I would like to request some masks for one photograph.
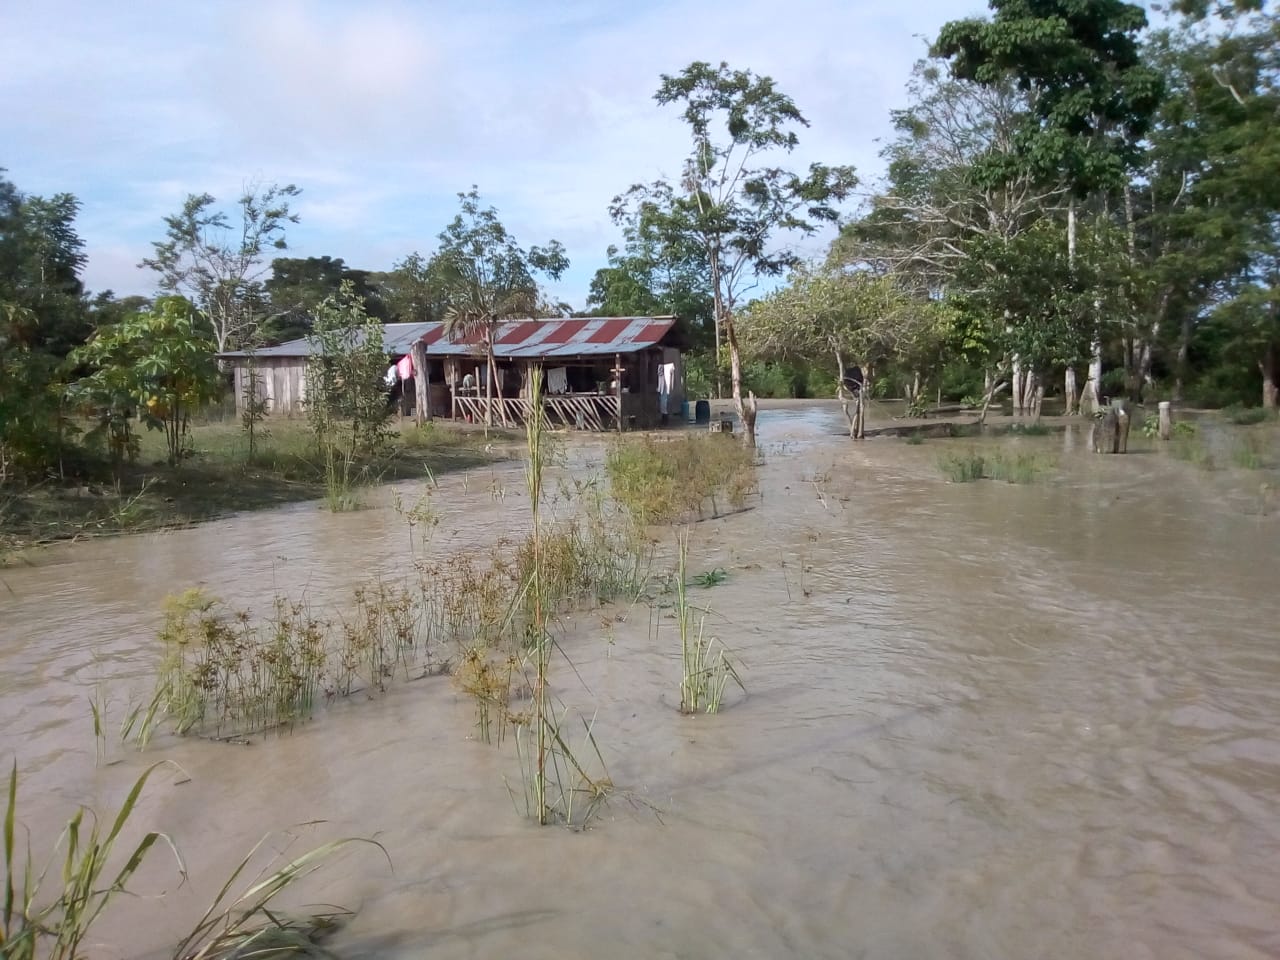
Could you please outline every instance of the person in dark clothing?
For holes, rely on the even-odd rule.
[[[861,391],[865,382],[863,373],[860,367],[855,365],[853,368],[847,369],[842,380],[842,386],[851,394],[856,397]]]

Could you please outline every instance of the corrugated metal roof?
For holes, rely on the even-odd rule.
[[[383,343],[387,352],[399,358],[409,352],[414,342],[421,338],[427,329],[438,325],[426,322],[415,322],[411,323],[383,323]],[[312,354],[312,346],[306,337],[273,346],[260,348],[253,353],[259,358],[284,357],[306,357]],[[221,357],[230,358],[247,356],[245,351],[229,351],[218,355]]]
[[[674,317],[617,317],[613,318],[575,318],[507,321],[499,325],[494,352],[498,359],[535,359],[630,353],[657,345],[676,322]],[[484,354],[483,338],[473,334],[461,340],[445,340],[442,324],[432,324],[423,336],[428,356]]]
[[[675,317],[619,317],[606,318],[521,319],[501,322],[495,342],[495,356],[501,359],[532,359],[630,353],[657,345],[675,323]],[[455,340],[445,338],[442,322],[384,323],[383,336],[387,352],[397,357],[407,354],[417,340],[424,340],[428,355],[435,356],[484,354],[483,338],[478,332]],[[303,338],[254,351],[258,358],[311,356],[311,342]],[[229,351],[218,356],[229,358],[246,356],[245,351]]]

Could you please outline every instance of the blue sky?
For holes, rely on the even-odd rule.
[[[976,0],[920,0],[908,3],[724,0],[679,3],[351,2],[76,2],[0,0],[0,165],[25,193],[71,191],[84,203],[78,226],[87,246],[86,284],[122,294],[153,292],[153,275],[135,266],[190,191],[232,201],[249,182],[293,182],[301,188],[289,256],[342,256],[350,266],[384,270],[414,249],[427,255],[456,208],[456,193],[476,184],[524,246],[557,238],[568,247],[572,270],[551,290],[578,308],[617,231],[607,216],[608,200],[631,184],[678,172],[687,137],[674,111],[651,101],[660,73],[677,71],[694,59],[721,61],[773,76],[811,121],[792,162],[854,163],[866,185],[882,172],[877,154],[914,63],[943,21],[985,11]]]

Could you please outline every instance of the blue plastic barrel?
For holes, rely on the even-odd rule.
[[[682,422],[689,422],[691,418],[690,415],[690,406],[688,400],[681,401],[680,415]]]
[[[710,404],[708,400],[697,400],[695,408],[695,422],[698,424],[709,424],[711,416]]]

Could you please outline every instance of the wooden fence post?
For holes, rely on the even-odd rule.
[[[1171,439],[1172,429],[1171,401],[1161,401],[1158,405],[1159,416],[1158,435],[1160,440],[1166,441]]]
[[[420,426],[425,422],[433,419],[430,404],[428,365],[426,357],[425,346],[420,340],[413,344],[411,352],[414,369],[414,377],[416,401],[416,422]]]

